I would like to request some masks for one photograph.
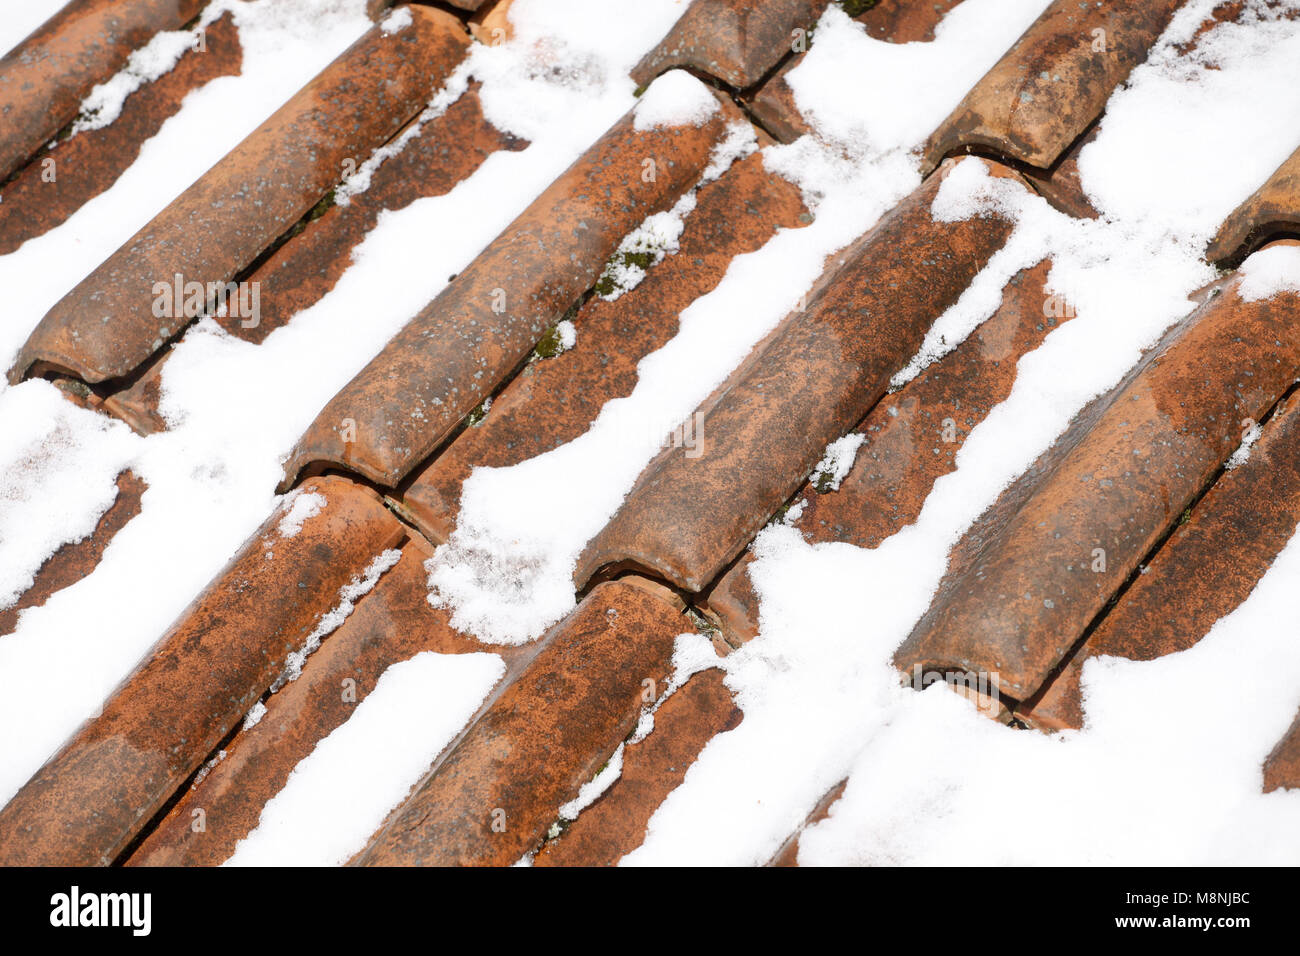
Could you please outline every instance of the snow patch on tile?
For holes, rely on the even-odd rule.
[[[654,80],[636,104],[634,126],[637,131],[647,131],[659,128],[687,126],[702,126],[720,109],[716,96],[705,84],[685,70],[675,69],[662,74]]]
[[[838,491],[843,480],[850,473],[860,447],[866,442],[866,436],[860,433],[850,433],[831,442],[827,447],[824,455],[812,472],[811,480],[819,491],[826,492]]]
[[[283,789],[263,807],[257,827],[240,841],[225,866],[339,866],[361,849],[393,808],[397,807],[504,675],[506,665],[498,655],[487,653],[452,655],[424,652],[388,668],[346,722],[329,734],[292,771]]]
[[[301,531],[305,521],[320,514],[327,502],[324,495],[318,492],[307,492],[297,489],[286,496],[287,511],[277,525],[277,531],[282,538],[292,538],[297,536]]]
[[[1225,469],[1234,470],[1249,461],[1252,449],[1262,435],[1262,428],[1258,423],[1251,421],[1247,425],[1243,432],[1241,443],[1225,463]]]
[[[625,743],[620,743],[607,762],[592,779],[580,787],[578,795],[572,800],[560,807],[558,815],[560,821],[568,823],[577,819],[581,812],[597,800],[620,776],[622,772]]]
[[[108,126],[118,118],[128,97],[146,84],[154,82],[171,71],[186,52],[195,48],[209,20],[205,19],[192,30],[163,31],[158,33],[144,46],[131,53],[124,68],[108,80],[95,86],[81,104],[78,117],[72,126],[71,135]]]
[[[699,189],[720,177],[733,163],[750,155],[757,149],[757,140],[752,126],[747,122],[737,122],[729,127],[723,139],[714,146],[708,165],[697,182],[679,198],[671,209],[650,215],[621,241],[595,286],[598,296],[607,301],[614,301],[640,284],[650,269],[678,251],[680,238],[685,228],[687,218],[696,208]]]
[[[556,329],[558,334],[559,350],[560,353],[570,350],[576,345],[577,339],[577,331],[575,325],[571,320],[565,319],[557,323]],[[485,403],[485,411],[490,408],[490,404]]]
[[[394,548],[385,551],[375,557],[363,571],[340,589],[338,603],[330,611],[323,615],[300,649],[292,652],[287,656],[284,669],[272,684],[270,689],[273,694],[300,676],[307,659],[319,646],[322,640],[342,625],[355,609],[356,603],[373,589],[382,575],[395,566],[402,554],[401,550]]]
[[[1285,292],[1300,292],[1300,245],[1280,244],[1263,249],[1251,255],[1242,265],[1239,270],[1241,281],[1237,288],[1237,293],[1243,301],[1252,302],[1272,298]]]
[[[381,23],[381,29],[385,34],[390,35],[398,32],[412,25],[413,17],[410,7],[402,6],[392,10]]]
[[[128,467],[141,446],[138,438],[124,425],[95,412],[77,407],[48,382],[32,381],[0,392],[0,483],[0,609],[12,606],[34,581],[37,571],[62,545],[85,540],[117,497],[116,476]]]

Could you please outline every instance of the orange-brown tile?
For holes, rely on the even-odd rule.
[[[1270,792],[1279,788],[1300,789],[1300,712],[1287,732],[1267,757],[1263,765],[1264,792]]]
[[[1107,3],[1081,3],[1076,0],[1056,0],[972,90],[930,138],[925,149],[926,168],[932,168],[947,156],[974,147],[1042,169],[1050,168],[1101,113],[1110,94],[1146,56],[1149,49],[1165,27],[1181,0],[1117,0]]]
[[[1023,702],[1039,689],[1111,597],[1207,484],[1241,441],[1244,421],[1260,419],[1289,387],[1300,364],[1300,313],[1294,293],[1249,303],[1238,297],[1239,278],[1177,326],[1110,392],[1084,409],[1055,444],[975,523],[954,549],[934,602],[894,657],[900,669],[980,672],[990,676],[1002,697]]]
[[[1293,398],[1287,407],[1273,414],[1245,464],[1224,473],[1198,504],[1181,518],[1178,526],[1077,653],[1049,685],[1017,712],[1022,718],[1043,729],[1079,728],[1083,723],[1080,679],[1085,661],[1097,654],[1147,661],[1194,646],[1219,619],[1232,611],[1246,599],[1300,524],[1300,408]]]
[[[431,774],[353,861],[365,865],[510,865],[538,846],[564,803],[574,798],[635,726],[650,682],[660,688],[672,670],[671,657],[676,636],[688,627],[678,608],[644,588],[609,581],[594,589],[572,614],[543,637],[540,649],[519,678],[502,691],[458,742],[435,763]]]
[[[746,88],[756,83],[792,49],[794,42],[793,31],[811,28],[827,5],[827,0],[765,0],[761,4],[749,0],[695,0],[655,48],[646,54],[630,74],[636,83],[644,87],[657,76],[673,68],[684,68],[711,76],[736,89]]]
[[[166,312],[187,312],[164,289],[179,274],[183,283],[227,283],[306,213],[341,179],[345,160],[358,161],[388,139],[425,105],[431,94],[462,57],[469,40],[453,16],[431,8],[413,7],[413,25],[389,35],[377,24],[61,300],[44,317],[23,348],[10,374],[11,381],[52,368],[94,383],[129,375],[193,318]]]
[[[621,240],[650,214],[665,209],[697,182],[728,125],[740,119],[738,109],[722,100],[718,111],[703,124],[636,130],[634,110],[621,119],[544,192],[445,289],[390,340],[387,346],[327,404],[299,441],[285,468],[287,486],[303,470],[338,465],[386,487],[394,487],[451,434],[460,422],[522,364],[547,329],[591,287]]]
[[[803,481],[831,441],[851,429],[885,392],[891,377],[917,350],[931,324],[962,292],[1010,233],[1011,223],[996,215],[952,223],[934,222],[930,208],[944,176],[932,177],[869,232],[834,258],[844,262],[803,312],[793,312],[699,408],[700,454],[685,455],[682,448],[666,448],[646,467],[611,522],[591,540],[578,562],[574,581],[581,587],[600,569],[643,568],[685,590],[698,593],[721,571]],[[989,163],[992,172],[1018,179],[1010,170]]]
[[[545,844],[533,862],[539,866],[610,866],[643,843],[648,821],[666,797],[683,781],[687,772],[710,739],[739,725],[744,714],[734,703],[719,669],[710,669],[692,676],[683,686],[665,700],[654,715],[654,728],[645,739],[625,746],[621,774],[594,803],[585,809],[560,837]]]

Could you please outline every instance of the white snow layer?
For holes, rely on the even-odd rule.
[[[1277,245],[1255,252],[1242,265],[1239,271],[1243,277],[1238,289],[1240,297],[1247,302],[1265,300],[1287,291],[1300,293],[1300,246],[1290,245]]]
[[[634,127],[639,131],[678,126],[701,126],[718,111],[719,105],[715,96],[705,85],[683,70],[671,70],[655,80],[636,103]]]
[[[292,771],[283,789],[263,807],[257,827],[239,842],[226,865],[311,866],[341,865],[359,850],[419,780],[504,674],[505,664],[497,654],[483,653],[451,655],[423,652],[388,668],[346,722],[323,739]]]

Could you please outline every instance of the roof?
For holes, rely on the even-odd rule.
[[[0,62],[0,277],[16,290],[0,419],[14,424],[0,458],[0,666],[32,684],[6,704],[28,729],[1,747],[0,861],[9,864],[138,865],[249,863],[584,865],[619,862],[954,862],[950,827],[998,824],[994,780],[1017,780],[1046,823],[1090,805],[1097,821],[1052,851],[1073,862],[1211,858],[1216,834],[1231,833],[1245,862],[1280,859],[1236,808],[1300,785],[1300,655],[1287,631],[1300,518],[1295,386],[1300,374],[1300,134],[1280,104],[1229,102],[1259,84],[1295,81],[1300,6],[1279,0],[1084,3],[1020,0],[990,18],[988,1],[703,0],[609,6],[530,0],[334,4],[69,0]],[[1157,806],[1177,791],[1208,834],[1189,843],[1187,818],[1119,824],[1119,805]],[[1049,858],[1029,816],[1002,835],[995,859],[1027,863]],[[1203,762],[1228,783],[1203,794],[1183,737],[1214,726]],[[1234,121],[1203,144],[1189,116]],[[1293,801],[1276,818],[1300,829]]]

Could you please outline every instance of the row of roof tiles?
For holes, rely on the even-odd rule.
[[[673,337],[679,312],[718,282],[731,259],[808,220],[796,189],[751,155],[702,188],[676,254],[650,269],[643,284],[611,302],[589,293],[623,236],[694,186],[742,106],[781,139],[803,130],[782,72],[801,51],[790,35],[815,23],[826,2],[698,0],[632,74],[640,84],[675,66],[715,79],[719,110],[703,125],[641,130],[626,116],[543,193],[325,407],[288,459],[284,487],[323,495],[328,505],[292,538],[280,534],[281,506],[102,708],[0,812],[0,859],[12,863],[217,863],[227,857],[298,762],[351,712],[337,691],[344,674],[364,693],[387,667],[422,650],[459,654],[478,647],[426,601],[421,563],[454,527],[461,483],[474,465],[511,465],[580,435],[605,401],[631,392],[638,361]],[[658,707],[653,733],[627,745],[622,776],[559,838],[546,841],[559,808],[606,761],[666,683],[687,604],[719,627],[719,654],[752,639],[759,625],[746,545],[792,499],[809,502],[793,524],[810,539],[873,546],[912,520],[972,429],[1011,391],[1017,361],[1073,312],[1044,308],[1045,262],[1014,277],[1000,308],[961,345],[893,394],[888,383],[1006,239],[1013,224],[997,215],[936,223],[929,210],[954,153],[979,152],[989,171],[1076,215],[1092,215],[1071,164],[1111,95],[1160,34],[1176,3],[1053,3],[929,139],[925,183],[831,264],[805,300],[700,407],[709,446],[700,457],[667,448],[648,464],[615,517],[586,547],[573,582],[583,602],[533,646],[503,650],[507,676],[356,860],[363,863],[509,863],[542,846],[537,863],[609,863],[638,845],[649,817],[708,741],[743,719],[715,668],[697,673]],[[998,672],[1001,720],[1047,730],[1081,725],[1081,662],[1098,653],[1145,659],[1185,648],[1246,597],[1300,521],[1290,390],[1300,359],[1296,295],[1246,302],[1229,276],[1107,395],[1095,401],[956,546],[934,603],[895,655],[900,671]],[[380,211],[448,191],[495,150],[523,147],[485,121],[472,88],[379,168],[369,191],[319,214],[344,160],[391,143],[463,57],[470,39],[462,23],[444,11],[412,6],[414,30],[369,32],[50,311],[23,348],[10,380],[45,375],[62,381],[72,399],[157,432],[160,365],[190,317],[160,325],[141,290],[168,276],[259,277],[269,306],[262,328],[220,319],[228,332],[255,343],[329,290]],[[37,201],[31,163],[89,90],[156,30],[179,27],[199,12],[174,3],[122,3],[107,22],[103,3],[76,0],[0,65],[0,87],[16,114],[0,146],[11,173],[2,210]],[[57,224],[130,161],[105,155],[143,141],[191,86],[238,66],[238,40],[209,27],[225,58],[175,71],[128,99],[122,118],[82,144],[90,186],[60,195],[48,220],[0,219],[10,243]],[[1227,264],[1296,230],[1298,152],[1225,223],[1208,254]],[[92,570],[109,539],[140,508],[141,482],[124,472],[117,502],[86,541],[60,549],[0,625],[12,630],[17,612]],[[346,583],[394,546],[402,555],[291,684],[271,688]],[[924,39],[954,2],[905,6],[882,0],[857,16],[879,39]],[[870,440],[836,491],[806,480],[829,441],[854,430]],[[1266,786],[1300,786],[1300,723],[1267,762]],[[539,358],[538,343],[576,305],[582,341],[559,356]],[[1224,471],[1245,420],[1265,423],[1255,454],[1240,468]],[[465,417],[496,394],[483,424],[466,430]],[[80,65],[51,70],[48,49]],[[239,727],[260,700],[267,716]],[[794,859],[795,833],[777,861]]]

